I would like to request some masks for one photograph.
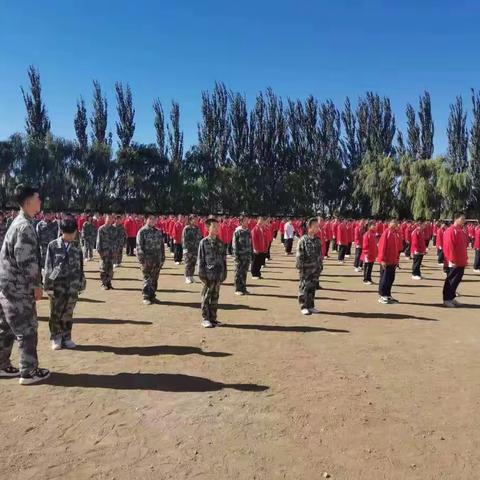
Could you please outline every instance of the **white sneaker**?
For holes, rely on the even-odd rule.
[[[233,292],[236,294],[234,295],[241,296],[245,295],[244,292],[238,291]]]
[[[190,277],[186,277],[185,282],[187,284],[191,284],[193,283]]]
[[[345,258],[350,258],[350,255],[345,255]]]
[[[303,309],[301,309],[301,314],[306,315],[311,315],[311,311],[309,309],[305,308]]]
[[[313,314],[319,314],[321,313],[318,309],[314,308],[309,309],[310,313]]]
[[[151,300],[147,299],[145,299],[141,302],[145,305],[150,305],[152,304]]]
[[[62,348],[62,339],[60,338],[56,338],[51,340],[51,349],[55,351],[56,350],[61,350]]]
[[[443,303],[445,307],[450,308],[456,308],[458,304],[453,301],[444,301],[444,303]]]
[[[480,273],[480,270],[478,269],[474,269],[473,272],[478,273]]]
[[[386,297],[381,297],[378,299],[378,303],[385,304],[390,304],[390,300]]]
[[[368,285],[373,285],[373,282],[369,281],[363,281],[363,284]]]
[[[254,276],[251,278],[254,280],[260,280],[260,277]]]
[[[180,262],[175,262],[175,265],[180,265]]]
[[[455,304],[456,307],[460,307],[463,305],[460,303],[455,299],[451,301]]]
[[[50,372],[48,369],[38,368],[32,372],[28,374],[22,374],[19,380],[19,384],[24,385],[29,385],[40,382],[46,379],[50,376]]]
[[[5,367],[4,369],[0,369],[0,378],[9,378],[18,377],[20,376],[20,372],[17,368],[10,365],[10,366]]]
[[[412,278],[414,280],[422,280],[422,277],[417,275],[413,275]]]
[[[207,328],[213,328],[213,324],[208,320],[204,319],[201,323],[202,327]]]
[[[70,340],[64,340],[63,343],[63,347],[69,349],[75,349],[77,345],[76,344],[73,340],[69,339]]]

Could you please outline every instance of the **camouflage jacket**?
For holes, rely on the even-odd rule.
[[[125,230],[123,226],[124,225],[114,225],[116,242],[115,249],[118,250],[122,250],[124,246],[127,238]]]
[[[83,255],[80,249],[73,241],[67,245],[61,237],[49,243],[47,250],[44,275],[44,291],[58,291],[64,293],[77,293],[85,289],[86,282],[83,267]],[[50,278],[53,274],[58,273],[55,279]]]
[[[137,257],[140,263],[150,262],[157,263],[163,266],[165,259],[165,250],[164,239],[161,231],[155,227],[151,227],[148,225],[144,225],[139,231],[136,238],[136,251]]]
[[[319,238],[315,236],[313,238],[308,235],[303,235],[297,246],[296,261],[296,267],[300,272],[302,274],[315,273],[320,274],[323,268],[323,260],[321,248],[321,242]]]
[[[41,288],[40,255],[38,240],[31,219],[21,212],[10,225],[0,252],[0,292],[2,292],[7,296],[21,297],[24,296],[33,296],[33,288]]]
[[[36,230],[41,251],[43,256],[50,242],[58,238],[59,230],[58,223],[55,221],[46,222],[48,221],[43,220],[37,224]]]
[[[94,242],[96,237],[96,232],[95,227],[92,223],[87,221],[83,224],[81,237],[84,241],[86,240],[92,242]]]
[[[234,233],[232,245],[233,252],[236,259],[243,259],[250,258],[252,254],[252,240],[251,233],[249,229],[245,229],[241,227],[237,227]]]
[[[209,236],[202,239],[199,245],[198,255],[199,273],[199,278],[202,280],[206,280],[222,282],[226,279],[227,273],[226,250],[224,243],[218,238],[213,238]]]
[[[196,255],[198,253],[198,249],[201,239],[202,241],[202,236],[199,229],[195,226],[187,225],[183,230],[182,237],[182,241],[183,249],[184,253],[188,253]]]
[[[7,226],[6,222],[0,222],[0,249],[1,249],[3,242],[4,239],[6,235],[7,230]]]
[[[112,257],[116,249],[117,236],[116,235],[117,233],[113,225],[108,225],[104,224],[98,229],[97,238],[97,243],[96,247],[97,251],[101,257]]]

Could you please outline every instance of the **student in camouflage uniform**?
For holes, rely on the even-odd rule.
[[[100,257],[100,275],[102,287],[105,290],[113,289],[112,283],[113,275],[113,266],[116,244],[116,231],[113,225],[114,219],[113,215],[107,214],[104,225],[103,225],[98,229],[97,238],[97,251]]]
[[[79,293],[85,289],[86,282],[83,269],[83,255],[81,250],[75,242],[77,230],[77,224],[75,219],[65,219],[60,222],[60,229],[63,235],[50,243],[47,249],[46,261],[44,275],[44,290],[50,298],[50,319],[49,323],[52,350],[59,350],[63,348],[71,349],[77,347],[71,337],[73,311],[77,302]]]
[[[314,306],[316,287],[318,283],[320,274],[323,268],[323,260],[321,248],[321,241],[316,235],[319,227],[317,218],[310,218],[307,224],[307,234],[303,235],[297,246],[296,263],[296,267],[299,271],[300,278],[299,289],[299,302],[302,314],[307,315],[320,312]]]
[[[191,215],[188,220],[188,224],[185,227],[182,233],[182,243],[185,262],[185,283],[190,284],[194,283],[194,275],[200,241],[202,240],[202,235],[198,227],[198,219],[195,215]]]
[[[226,279],[227,273],[226,250],[225,244],[218,238],[219,225],[217,220],[213,218],[209,218],[205,222],[209,235],[201,240],[198,253],[199,271],[199,278],[204,284],[201,295],[202,321],[202,326],[206,328],[211,328],[218,325],[217,316],[218,301],[221,283]]]
[[[18,186],[16,193],[16,199],[21,209],[20,213],[12,223],[6,235],[0,254],[0,377],[11,377],[20,376],[20,384],[32,384],[47,378],[49,374],[49,370],[39,368],[37,355],[38,327],[37,315],[35,302],[42,298],[42,292],[40,268],[40,254],[37,236],[32,223],[33,217],[41,210],[41,201],[37,190],[27,186]],[[20,370],[11,365],[10,358],[14,340],[18,341]]]
[[[7,229],[7,224],[5,220],[5,213],[0,211],[0,249],[1,249],[4,239],[6,235]]]
[[[83,225],[81,235],[84,255],[85,261],[91,261],[93,258],[93,250],[95,246],[96,237],[97,233],[92,221],[92,216],[90,213]]]
[[[156,219],[154,215],[148,215],[146,223],[139,231],[136,238],[136,251],[137,257],[140,263],[144,281],[144,285],[142,290],[143,298],[143,303],[149,305],[156,302],[156,293],[160,271],[163,266],[165,259],[165,246],[162,232],[155,227]]]
[[[41,265],[42,269],[44,268],[47,249],[50,242],[54,240],[58,237],[58,225],[56,221],[53,221],[53,218],[51,214],[47,214],[44,219],[40,221],[37,225],[36,230],[38,237],[38,241],[40,246],[41,258]]]
[[[243,295],[248,294],[246,282],[253,251],[252,250],[252,242],[251,233],[248,227],[248,218],[242,215],[239,219],[241,225],[236,228],[233,236],[232,247],[235,265],[235,295]]]
[[[121,265],[123,258],[123,250],[126,243],[126,238],[127,238],[125,230],[123,226],[121,215],[117,215],[114,224],[116,241],[114,257],[114,266],[115,268]]]

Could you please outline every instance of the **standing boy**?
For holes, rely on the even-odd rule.
[[[377,261],[380,265],[379,299],[378,302],[384,304],[398,303],[398,301],[391,296],[391,290],[395,279],[396,269],[398,265],[400,248],[399,237],[396,232],[398,224],[396,220],[391,220],[388,228],[382,232],[378,245],[378,252]]]
[[[142,291],[144,304],[149,305],[156,302],[156,294],[158,283],[159,274],[165,260],[165,247],[163,233],[155,226],[156,222],[155,216],[148,214],[145,226],[140,229],[136,238],[136,249],[137,257],[141,266],[144,284]]]
[[[116,231],[113,225],[114,221],[113,215],[107,213],[105,223],[98,229],[97,240],[97,251],[100,257],[100,273],[102,288],[105,290],[113,289],[112,283],[113,277],[113,266],[115,255],[115,250],[117,242]]]
[[[313,313],[319,313],[314,304],[315,300],[315,292],[319,281],[319,277],[323,267],[323,260],[320,240],[317,235],[318,227],[318,218],[310,218],[307,223],[307,234],[303,235],[298,244],[296,258],[296,267],[299,271],[299,302],[302,315],[309,315]]]
[[[263,217],[258,217],[257,223],[252,232],[252,237],[253,257],[251,270],[252,278],[258,280],[262,278],[261,273],[261,267],[264,265],[264,261],[266,253],[266,246],[264,232],[263,227],[264,221]]]
[[[199,278],[204,283],[201,296],[202,321],[201,325],[206,328],[211,328],[218,325],[217,316],[218,302],[221,285],[226,278],[227,274],[226,249],[224,244],[218,237],[218,233],[219,225],[217,220],[213,218],[208,218],[205,223],[208,231],[208,236],[202,239],[199,245],[198,259],[199,265]]]
[[[413,231],[411,235],[411,253],[413,254],[412,273],[412,280],[422,280],[421,267],[424,255],[426,254],[426,247],[425,228],[423,222],[419,220],[416,227]]]
[[[366,285],[373,285],[372,276],[372,272],[374,263],[378,253],[376,233],[376,225],[374,221],[369,221],[366,232],[364,233],[362,241],[362,253],[361,258],[363,262],[363,268],[364,274],[363,283]]]
[[[196,215],[190,215],[188,219],[188,223],[183,230],[182,237],[182,246],[185,259],[185,283],[190,284],[194,283],[194,274],[197,261],[198,250],[199,244],[202,238],[202,235],[198,227],[198,219]]]
[[[245,216],[241,215],[239,219],[240,224],[236,229],[233,236],[232,248],[234,257],[235,269],[235,295],[244,295],[248,293],[246,283],[248,270],[249,268],[252,255],[252,244],[251,233],[248,227],[248,220]]]
[[[50,317],[49,324],[52,350],[59,350],[63,348],[72,349],[76,346],[71,337],[73,312],[77,302],[79,293],[85,289],[86,282],[83,267],[83,255],[81,250],[75,242],[77,230],[77,222],[73,219],[65,219],[60,222],[61,237],[51,242],[47,249],[44,276],[44,290],[50,298]]]

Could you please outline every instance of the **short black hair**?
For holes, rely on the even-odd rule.
[[[26,200],[34,196],[34,195],[39,193],[39,190],[33,186],[20,184],[16,187],[15,192],[15,199],[19,206],[21,206],[21,207],[25,204]]]
[[[71,234],[76,232],[77,230],[77,223],[75,219],[71,218],[67,218],[60,221],[60,230],[64,233]]]
[[[307,224],[309,228],[315,223],[318,223],[318,218],[316,217],[311,217],[310,219],[309,217]]]
[[[218,223],[218,221],[217,219],[213,217],[209,217],[205,222],[206,227],[208,228],[213,223]]]
[[[465,213],[460,211],[456,211],[453,216],[453,219],[454,221],[463,216],[465,216]]]

